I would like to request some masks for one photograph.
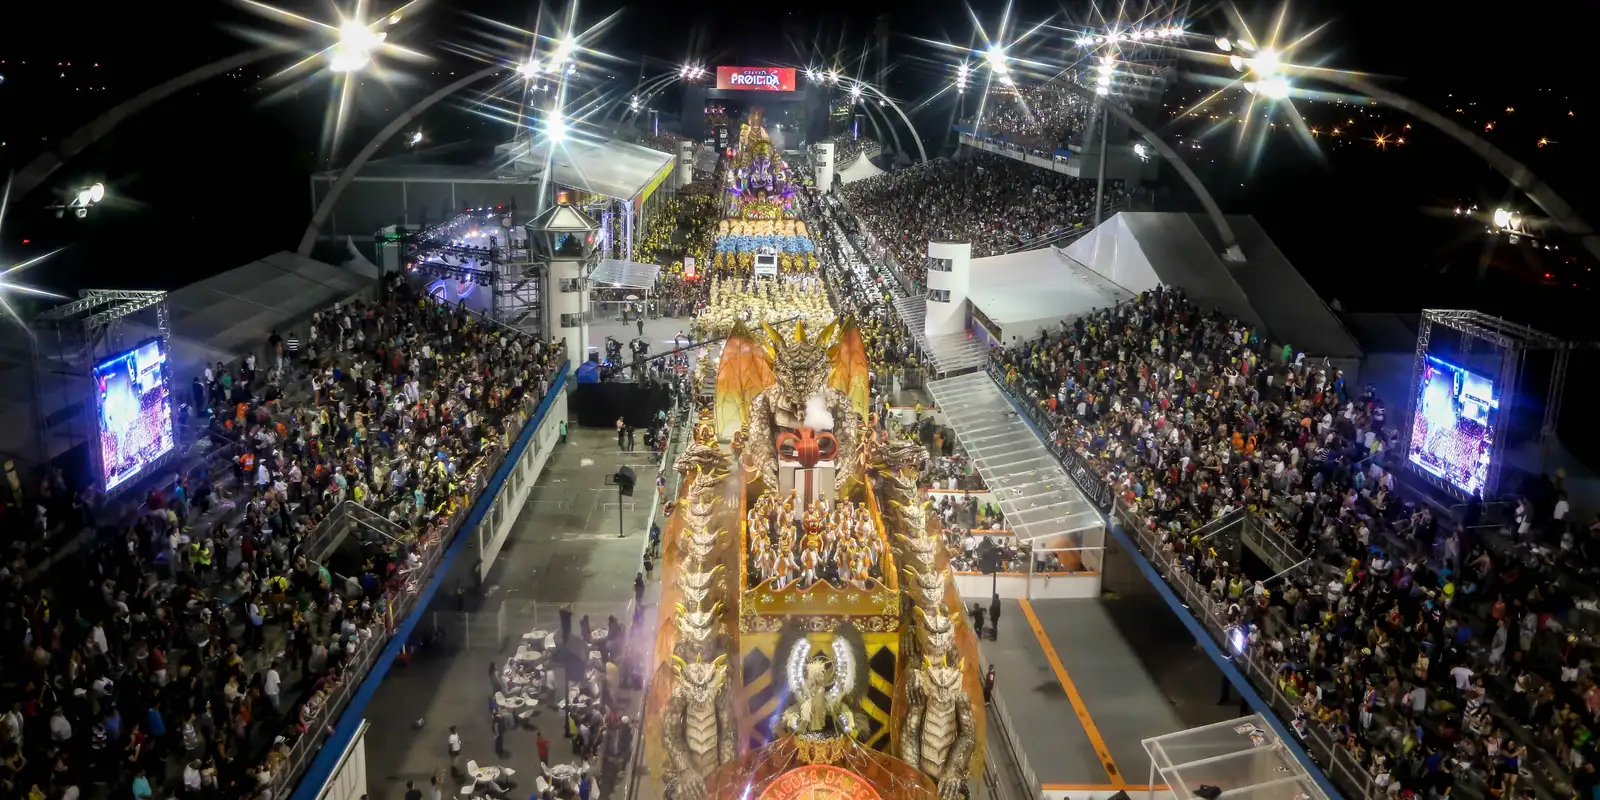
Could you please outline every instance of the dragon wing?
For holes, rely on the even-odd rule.
[[[842,699],[846,706],[853,708],[866,693],[869,682],[869,670],[864,640],[860,631],[854,624],[846,622],[840,624],[835,632],[831,647],[835,665],[835,683],[829,693],[837,699]]]
[[[870,398],[869,363],[861,331],[848,316],[842,324],[837,340],[829,350],[831,368],[827,385],[848,396],[857,414],[865,418],[870,412]]]
[[[740,321],[725,342],[717,372],[715,410],[715,424],[719,437],[729,439],[748,421],[750,404],[756,395],[775,381],[771,365],[764,349]]]
[[[774,660],[774,679],[779,679],[780,690],[790,698],[800,696],[803,688],[804,674],[804,665],[810,657],[811,645],[803,629],[794,624],[789,624],[782,631],[773,652]],[[791,701],[786,698],[784,705]]]

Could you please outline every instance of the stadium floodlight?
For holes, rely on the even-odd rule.
[[[1008,64],[1008,55],[1005,48],[999,45],[993,45],[985,52],[985,59],[991,70],[997,74],[1003,75],[1007,73],[1009,69]]]
[[[526,80],[531,80],[537,77],[542,70],[542,66],[538,59],[534,58],[517,66],[516,70],[518,74]]]
[[[1219,37],[1215,39],[1215,43],[1219,50],[1223,52],[1230,52],[1232,49],[1232,44],[1229,38],[1225,37]]]
[[[1142,142],[1135,142],[1133,146],[1133,151],[1136,157],[1142,160],[1148,160],[1149,156],[1149,151],[1146,145]]]
[[[1096,82],[1097,86],[1102,87],[1110,87],[1112,78],[1110,74],[1102,74],[1097,77]]]
[[[1243,58],[1237,55],[1233,55],[1229,57],[1229,63],[1235,71],[1243,72],[1248,68]]]
[[[424,137],[422,131],[418,130],[412,134],[408,142],[410,146],[414,147],[422,142]]]
[[[558,40],[551,57],[552,66],[558,66],[565,63],[571,59],[578,45],[572,37],[568,36]]]
[[[1263,79],[1258,86],[1258,90],[1261,95],[1270,99],[1284,99],[1290,96],[1291,88],[1287,80],[1279,75]]]
[[[544,123],[545,134],[549,141],[556,143],[564,141],[567,136],[567,125],[560,109],[551,109],[546,115]]]
[[[1492,219],[1493,223],[1496,228],[1505,228],[1510,227],[1512,215],[1509,211],[1503,208],[1496,208],[1493,213]]]
[[[101,202],[105,196],[105,188],[102,183],[97,182],[88,187],[88,203],[93,204]]]
[[[339,28],[339,39],[330,50],[330,69],[335,72],[356,72],[371,63],[373,53],[381,46],[387,35],[353,19],[344,21]]]
[[[1269,78],[1277,74],[1281,64],[1279,52],[1272,48],[1264,48],[1257,53],[1250,63],[1251,69],[1264,78]]]
[[[829,83],[833,84],[837,84],[839,79],[839,73],[836,69],[828,73],[828,79]]]
[[[1087,47],[1095,45],[1095,37],[1089,36],[1079,36],[1076,41],[1077,46],[1082,47]]]
[[[1095,67],[1100,74],[1105,75],[1111,74],[1115,69],[1115,64],[1110,61],[1103,61]]]

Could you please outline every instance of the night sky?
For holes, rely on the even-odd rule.
[[[395,40],[435,57],[425,65],[389,62],[401,79],[362,86],[339,150],[330,149],[322,125],[331,97],[325,75],[288,87],[263,80],[284,61],[218,79],[146,112],[59,171],[51,183],[10,210],[0,248],[11,261],[60,245],[69,248],[29,280],[66,292],[85,285],[174,287],[293,245],[310,213],[307,174],[341,162],[393,114],[472,61],[450,49],[486,52],[496,47],[491,19],[528,27],[538,7],[499,0],[465,0],[421,6],[396,28]],[[1579,310],[1590,305],[1593,275],[1573,244],[1535,257],[1514,248],[1490,248],[1481,228],[1451,216],[1454,205],[1507,206],[1536,217],[1537,209],[1464,148],[1394,112],[1297,101],[1308,126],[1342,129],[1340,141],[1319,137],[1316,156],[1286,132],[1267,133],[1259,146],[1236,146],[1233,129],[1205,130],[1194,118],[1165,124],[1163,135],[1202,146],[1184,152],[1228,213],[1253,213],[1322,294],[1352,309],[1407,311],[1426,306],[1476,306],[1529,322],[1553,308]],[[1588,29],[1557,4],[1302,2],[1290,8],[1290,31],[1328,25],[1296,58],[1372,73],[1390,87],[1447,112],[1533,168],[1587,219],[1600,218],[1593,159]],[[949,82],[955,57],[921,40],[973,42],[974,26],[964,5],[866,2],[847,3],[590,3],[580,8],[580,28],[617,14],[594,41],[609,58],[584,69],[591,79],[614,74],[610,89],[624,99],[638,76],[690,58],[704,64],[834,62],[852,70],[882,12],[890,15],[890,94],[913,106]],[[47,144],[116,102],[187,69],[250,46],[238,32],[292,32],[226,2],[206,2],[189,15],[150,12],[148,4],[92,4],[70,28],[36,17],[0,25],[0,161],[17,170]],[[432,141],[510,138],[510,129],[468,113],[470,97],[436,107],[422,122]],[[93,180],[105,180],[114,198],[88,221],[56,220],[42,208],[52,196]],[[1019,26],[1045,20],[1066,27],[1101,18],[1091,7],[1027,3],[1012,10]],[[914,116],[930,151],[945,140],[952,107],[937,99]],[[1183,16],[1191,32],[1228,33],[1224,11],[1215,6],[1189,6]],[[1181,62],[1164,99],[1171,110],[1193,101],[1199,88]],[[1164,179],[1162,211],[1196,207],[1177,182]],[[1072,49],[1060,33],[1025,45],[1057,59]],[[1253,3],[1239,9],[1259,33],[1277,6]],[[986,3],[974,9],[992,35],[1003,9]],[[287,7],[326,19],[327,3],[288,2]],[[553,6],[544,13],[546,32],[559,14]],[[1378,136],[1407,143],[1379,147]],[[1218,103],[1223,116],[1238,103]]]

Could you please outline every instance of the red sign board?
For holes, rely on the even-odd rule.
[[[717,71],[717,88],[725,90],[772,91],[794,91],[796,87],[796,70],[792,68],[764,67],[740,67],[718,66]]]

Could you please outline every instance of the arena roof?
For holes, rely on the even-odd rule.
[[[1209,219],[1179,213],[1121,212],[1065,248],[1068,256],[1131,292],[1143,292],[1160,284],[1181,287],[1192,301],[1204,308],[1214,308],[1263,329],[1273,338],[1314,356],[1359,359],[1364,354],[1355,339],[1254,220],[1247,216],[1228,216],[1246,259],[1243,263],[1225,263],[1218,254],[1222,248]]]
[[[273,330],[285,332],[317,310],[363,295],[375,294],[378,272],[369,264],[332,265],[282,251],[168,293],[166,299],[172,335],[169,354],[175,386],[186,401],[189,382],[207,366],[235,360],[252,351],[262,352]],[[42,415],[61,413],[70,399],[75,406],[88,398],[88,379],[51,367],[40,377],[49,383],[36,388],[30,358],[23,347],[0,353],[0,411],[12,420],[35,420],[36,391],[45,398]],[[59,436],[47,444],[39,441],[32,423],[0,426],[0,453],[21,455],[31,461],[45,461],[59,453]],[[123,319],[121,340],[128,346],[158,334],[154,327],[133,317]],[[41,347],[41,358],[51,357],[47,347]]]
[[[1035,250],[971,260],[968,294],[969,301],[999,327],[1008,342],[1014,337],[1028,338],[1037,334],[1041,329],[1085,315],[1097,308],[1106,308],[1133,297],[1133,293],[1066,256],[1062,249],[1047,247]]]
[[[546,142],[514,155],[512,142],[498,146],[490,153],[460,143],[368,162],[359,172],[356,181],[376,182],[451,183],[532,183],[540,180],[545,171],[551,143]],[[548,166],[553,183],[616,199],[632,199],[638,195],[674,161],[673,155],[621,141],[568,140],[557,144]],[[331,182],[337,179],[340,169],[315,174],[314,181]]]
[[[650,183],[675,161],[675,156],[643,146],[614,140],[597,141],[571,139],[557,143],[547,141],[533,145],[527,152],[514,154],[514,159],[522,170],[529,170],[536,174],[542,171],[548,162],[551,177],[556,183],[617,199],[631,199],[641,194]],[[496,148],[498,153],[511,154],[511,145]]]

